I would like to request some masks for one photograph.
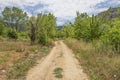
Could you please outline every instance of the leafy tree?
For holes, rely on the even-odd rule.
[[[56,34],[56,19],[53,14],[49,13],[50,14],[39,14],[37,18],[38,18],[38,42],[42,44],[45,44],[49,42],[50,38],[54,38]]]
[[[77,12],[77,18],[76,16],[74,24],[75,30],[75,32],[76,36],[74,36],[78,39],[85,37],[82,35],[86,34],[83,32],[88,26],[88,20],[89,18],[87,14],[85,13],[79,14],[81,13]]]
[[[57,28],[56,18],[53,14],[49,13],[51,14],[48,14],[49,22],[50,26],[49,27],[50,32],[48,34],[51,34],[49,36],[51,37],[49,38],[54,38],[56,35],[56,26]]]
[[[13,28],[14,28],[18,31],[22,30],[21,29],[21,28],[27,19],[28,18],[26,12],[23,11],[23,10],[16,7],[12,7],[12,8],[7,7],[3,10],[2,14],[4,22],[6,23],[8,27]]]
[[[48,43],[50,39],[50,38],[54,38],[56,33],[56,18],[50,13],[48,14],[38,14],[37,17],[32,16],[29,21],[29,23],[28,23],[30,27],[30,38],[32,43],[36,42],[35,41],[39,43],[44,45]]]
[[[88,30],[89,31],[88,34],[89,34],[88,39],[92,40],[97,39],[99,39],[103,32],[102,30],[105,29],[101,27],[101,23],[100,19],[93,15],[90,20],[90,24]]]
[[[68,38],[74,38],[74,28],[72,24],[68,23],[69,24],[64,24],[61,29],[59,35],[61,36],[59,37]]]
[[[37,33],[36,29],[37,31],[37,18],[36,20],[35,16],[31,16],[28,22],[28,24],[30,32],[29,36],[31,41],[31,44],[34,44],[36,39]]]
[[[79,14],[81,13],[77,12],[77,16],[74,23],[76,38],[79,39],[83,39],[87,41],[91,41],[95,39],[99,39],[99,37],[103,34],[103,30],[105,29],[105,27],[101,25],[103,25],[103,21],[102,18],[99,18],[93,15],[91,16],[93,17],[89,17],[86,13]]]

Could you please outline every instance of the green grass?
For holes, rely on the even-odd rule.
[[[42,48],[41,47],[40,52],[45,53],[49,52],[48,51],[46,48]]]
[[[87,43],[82,41],[72,40],[68,40],[64,42],[72,49],[75,54],[76,57],[80,62],[84,70],[84,72],[86,72],[90,78],[90,80],[120,80],[120,56],[119,54],[115,54],[107,53],[100,51],[101,52],[97,51],[96,50],[93,46],[92,43]]]
[[[13,79],[24,78],[26,73],[27,73],[28,70],[36,64],[36,60],[37,60],[43,57],[44,55],[45,57],[44,53],[45,54],[47,55],[49,51],[45,52],[47,53],[39,52],[33,55],[30,55],[22,57],[13,63],[13,65],[9,71],[7,75],[8,77],[8,79]],[[41,49],[42,49],[42,48],[41,47]],[[46,49],[47,49],[47,48],[46,47]]]
[[[20,77],[23,77],[26,73],[35,63],[35,57],[31,56],[29,57],[23,57],[19,59],[15,62],[14,63],[14,64],[10,70],[9,71],[7,75],[8,77],[8,79],[16,79]]]
[[[61,68],[55,68],[54,71],[55,77],[58,78],[63,78],[62,71],[64,70]]]
[[[0,52],[0,64],[2,64],[8,61],[8,60],[10,56],[10,55],[7,51],[6,53]]]

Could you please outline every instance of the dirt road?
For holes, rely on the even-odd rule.
[[[55,41],[55,47],[53,47],[53,48],[49,55],[43,59],[39,61],[37,65],[29,71],[27,75],[26,80],[88,80],[87,76],[83,71],[81,67],[75,57],[70,49],[61,41],[57,41],[56,43]]]

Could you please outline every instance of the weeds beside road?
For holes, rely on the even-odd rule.
[[[65,43],[72,49],[75,54],[77,59],[79,60],[85,71],[90,77],[91,80],[120,80],[120,55],[118,54],[112,54],[101,52],[96,51],[95,48],[96,47],[93,47],[92,43],[88,43],[81,41],[70,39],[72,40],[68,39],[70,40],[66,40]]]
[[[0,44],[0,80],[15,79],[17,79],[18,80],[19,78],[24,80],[25,76],[27,71],[36,64],[36,60],[40,59],[48,54],[50,49],[52,48],[38,45],[30,45],[29,42],[25,41],[18,41],[8,40],[4,40],[6,41],[1,41]]]

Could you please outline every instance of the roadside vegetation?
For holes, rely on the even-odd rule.
[[[1,41],[0,44],[1,45],[0,48],[0,74],[2,78],[2,79],[6,80],[4,79],[25,79],[25,76],[28,70],[35,65],[37,60],[40,59],[48,54],[51,48],[52,47],[42,46],[38,44],[39,45],[30,45],[30,42],[24,41],[19,41],[7,40],[3,40],[5,41]]]
[[[70,39],[72,40],[67,39],[66,41],[65,39],[65,43],[72,49],[75,54],[75,56],[79,61],[82,66],[82,69],[83,67],[85,73],[87,73],[90,79],[91,80],[119,80],[120,78],[120,55],[115,53],[116,54],[106,53],[108,52],[103,52],[96,50],[96,48],[93,43],[87,43],[83,41],[81,41],[74,39]]]
[[[120,78],[120,17],[114,18],[106,18],[110,12],[110,8],[108,11],[99,17],[98,16],[94,16],[90,17],[85,13],[79,14],[81,13],[77,12],[77,18],[76,16],[75,21],[72,25],[71,23],[65,24],[61,30],[61,34],[60,37],[64,37],[65,41],[65,42],[74,52],[76,56],[76,57],[80,62],[83,67],[85,72],[89,75],[90,79],[91,80],[119,80]]]

